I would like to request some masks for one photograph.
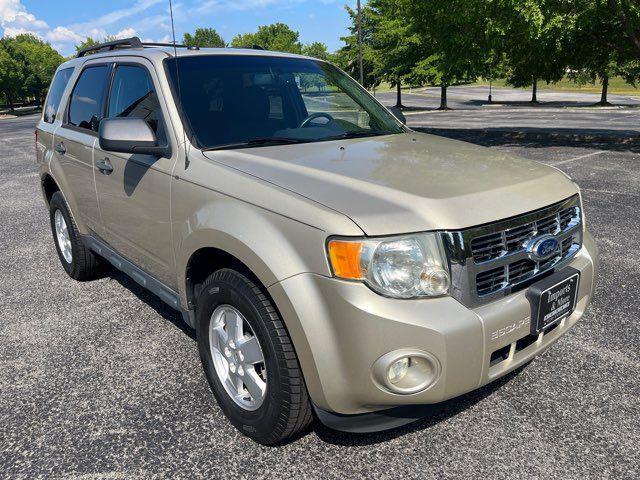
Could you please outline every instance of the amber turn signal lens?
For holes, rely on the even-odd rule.
[[[354,241],[349,241],[331,240],[328,245],[329,256],[334,273],[337,277],[348,279],[362,279],[362,274],[360,263],[360,256],[362,249],[362,242]]]

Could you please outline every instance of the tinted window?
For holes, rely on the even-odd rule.
[[[81,74],[76,84],[70,100],[68,119],[68,124],[97,132],[102,115],[109,70],[108,66],[87,67]]]
[[[74,67],[59,70],[55,76],[50,87],[44,110],[44,121],[48,123],[53,123],[55,120],[57,112],[63,93],[74,70]]]
[[[395,119],[353,80],[328,63],[313,60],[263,56],[234,55],[203,55],[164,60],[175,92],[179,88],[176,100],[181,106],[183,121],[199,148],[235,148],[276,143],[312,142],[354,136],[368,136],[399,133],[404,131]]]
[[[152,80],[148,71],[142,67],[122,65],[116,68],[110,94],[108,114],[109,118],[118,117],[144,118],[153,130],[161,143],[165,140],[161,122],[161,111],[157,96],[154,89]]]

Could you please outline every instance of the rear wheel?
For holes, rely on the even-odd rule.
[[[260,443],[269,445],[282,442],[304,430],[312,421],[312,410],[297,358],[291,340],[275,307],[259,286],[245,275],[230,269],[222,269],[209,276],[203,284],[197,301],[198,335],[198,345],[206,377],[223,412],[240,431]]]
[[[50,219],[52,232],[60,261],[63,267],[69,276],[77,280],[91,280],[99,277],[102,272],[100,262],[96,255],[85,246],[65,200],[60,192],[54,192],[50,202]]]

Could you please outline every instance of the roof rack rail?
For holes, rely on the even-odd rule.
[[[111,51],[117,49],[135,48],[154,47],[167,47],[186,48],[190,50],[199,50],[200,48],[196,46],[190,46],[182,44],[178,44],[158,42],[142,42],[139,37],[129,37],[131,38],[120,39],[90,46],[81,50],[76,54],[78,58],[82,57],[91,52],[98,52]]]
[[[143,44],[139,37],[132,37],[130,38],[120,39],[91,46],[78,51],[77,58],[82,57],[89,53],[94,52],[110,51],[114,50],[118,48],[143,48]]]
[[[145,47],[169,47],[174,48],[172,47],[181,48],[186,48],[190,50],[198,50],[201,48],[197,46],[191,46],[183,44],[178,44],[158,42],[144,42],[141,44]]]

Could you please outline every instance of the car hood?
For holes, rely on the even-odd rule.
[[[511,156],[496,150],[432,135],[410,132],[409,133],[347,140],[205,152],[208,158],[296,193],[342,213],[350,218],[369,236],[444,229],[460,229],[507,218],[552,204],[577,193],[577,187],[559,170],[533,161]]]

